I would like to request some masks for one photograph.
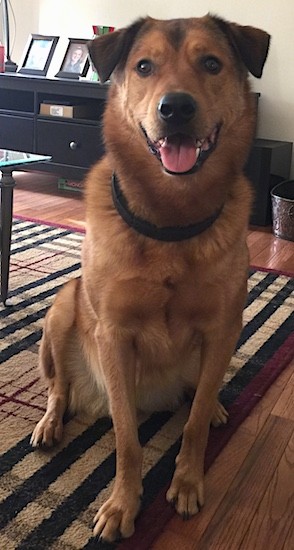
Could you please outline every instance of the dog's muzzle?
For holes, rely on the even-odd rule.
[[[187,126],[191,127],[194,118],[197,114],[197,104],[191,95],[179,92],[165,94],[160,100],[158,104],[157,113],[159,119],[165,129],[165,135],[154,141],[148,135],[144,127],[142,129],[144,133],[150,150],[161,162],[166,172],[177,175],[188,175],[197,171],[213,151],[216,147],[221,124],[217,123],[206,137],[201,138],[184,131]]]

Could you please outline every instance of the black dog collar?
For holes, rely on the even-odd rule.
[[[120,187],[117,176],[113,173],[112,180],[112,194],[115,207],[123,219],[128,225],[139,233],[145,236],[156,240],[168,242],[175,242],[189,239],[202,233],[211,226],[216,221],[220,214],[223,207],[219,208],[212,216],[200,222],[185,226],[173,226],[159,227],[137,216],[129,210],[128,204]]]

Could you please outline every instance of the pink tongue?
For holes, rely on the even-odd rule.
[[[167,138],[160,150],[161,160],[165,168],[170,172],[181,173],[191,170],[197,161],[198,153],[196,149],[194,140],[187,136],[172,136],[171,138]]]

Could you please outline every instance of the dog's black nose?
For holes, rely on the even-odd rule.
[[[163,96],[160,100],[158,106],[158,111],[159,117],[163,120],[168,123],[175,124],[183,124],[191,120],[196,112],[197,106],[195,101],[192,96],[186,93],[179,92],[177,93],[169,93]]]

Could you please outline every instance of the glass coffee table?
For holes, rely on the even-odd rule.
[[[2,177],[0,181],[1,197],[1,235],[0,239],[1,249],[1,299],[5,306],[8,292],[9,269],[10,261],[11,235],[13,204],[13,189],[15,185],[15,181],[12,175],[13,170],[25,170],[28,164],[34,165],[35,164],[50,161],[52,157],[48,156],[0,149],[0,172],[2,172]]]

